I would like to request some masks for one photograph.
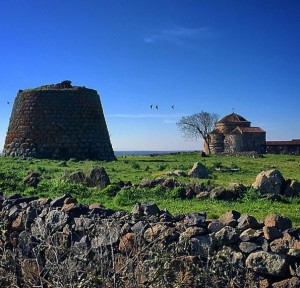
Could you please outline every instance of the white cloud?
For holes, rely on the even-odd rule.
[[[148,119],[152,118],[163,119],[168,119],[173,118],[171,119],[177,118],[175,119],[180,118],[185,115],[182,114],[110,114],[105,117],[118,118],[136,119]]]
[[[158,32],[147,35],[144,37],[144,41],[147,43],[166,42],[173,43],[180,46],[186,46],[189,41],[195,39],[204,39],[208,38],[212,36],[211,30],[207,27],[197,28],[176,27],[171,29],[166,29]]]

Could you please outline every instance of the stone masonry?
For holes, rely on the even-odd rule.
[[[14,104],[6,137],[4,149],[4,155],[9,156],[14,156],[59,159],[70,159],[68,158],[99,160],[115,160],[115,158],[110,139],[99,95],[96,90],[80,87],[72,86],[70,81],[63,81],[62,83],[43,86],[34,89],[20,90],[17,95]]]

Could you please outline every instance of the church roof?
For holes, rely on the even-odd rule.
[[[217,122],[217,123],[221,123],[238,122],[250,122],[243,117],[235,113],[230,113],[232,114],[227,115]]]
[[[300,139],[294,139],[290,141],[266,141],[266,145],[271,146],[278,146],[289,145],[287,146],[294,145],[300,145]]]
[[[237,127],[230,133],[237,133],[235,132],[246,133],[265,133],[265,131],[259,127]]]

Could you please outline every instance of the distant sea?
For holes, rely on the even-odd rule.
[[[145,156],[155,154],[153,155],[159,154],[163,154],[178,153],[183,152],[181,153],[194,152],[196,151],[189,150],[179,151],[181,150],[175,151],[150,151],[146,150],[144,151],[114,151],[115,155],[117,156],[134,155]],[[0,156],[3,156],[3,153],[0,152]]]
[[[185,153],[190,152],[194,152],[196,151],[189,150],[179,151],[181,150],[165,151],[152,151],[147,150],[143,151],[114,151],[114,152],[116,156],[127,155],[140,155],[145,156],[155,154],[153,155],[160,154],[167,154],[178,153],[182,152]]]

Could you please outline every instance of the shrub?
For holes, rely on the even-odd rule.
[[[140,164],[136,162],[133,162],[132,164],[132,168],[138,170],[140,169]]]
[[[167,164],[161,163],[163,164],[159,164],[157,167],[158,171],[162,171],[166,169],[167,168]]]
[[[251,189],[248,189],[244,195],[243,199],[246,201],[252,201],[257,200],[261,198],[261,195],[259,191],[253,188],[249,188]]]
[[[117,185],[112,184],[110,185],[109,185],[105,188],[101,190],[101,194],[106,196],[113,197],[117,195],[118,191],[120,191],[120,187]]]

